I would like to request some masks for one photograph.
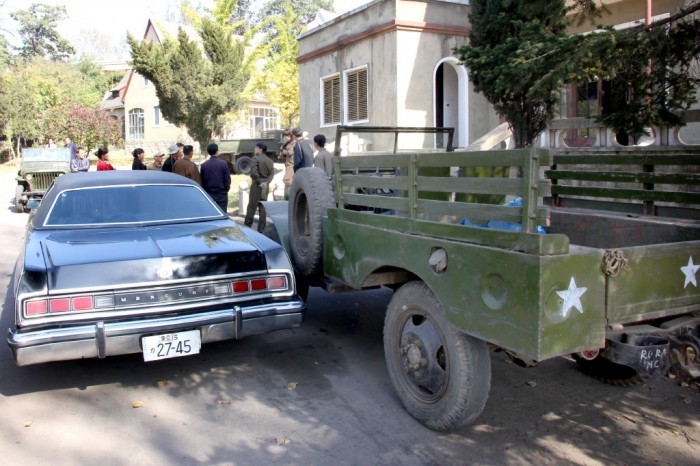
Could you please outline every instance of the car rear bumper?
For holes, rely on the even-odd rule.
[[[142,352],[141,340],[144,336],[185,330],[200,329],[202,343],[242,338],[246,336],[270,332],[276,330],[298,327],[302,322],[306,304],[296,297],[294,300],[285,302],[202,312],[178,316],[158,317],[118,322],[98,322],[75,326],[28,331],[9,330],[8,343],[16,363],[21,366],[47,362],[88,358],[103,358],[110,356]]]

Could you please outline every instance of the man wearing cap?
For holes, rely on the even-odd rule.
[[[151,163],[147,165],[147,170],[162,170],[163,164],[163,158],[164,154],[161,151],[157,152],[153,155],[154,159],[155,160]]]
[[[220,207],[227,214],[228,198],[228,193],[230,189],[231,179],[230,171],[227,163],[218,157],[219,149],[217,144],[212,143],[207,146],[207,152],[210,158],[202,164],[200,170],[202,187]]]
[[[173,166],[173,173],[179,174],[195,181],[201,185],[201,177],[197,165],[192,160],[194,150],[192,145],[185,145],[183,148],[183,158],[177,160]]]
[[[169,158],[163,163],[162,171],[173,172],[173,166],[176,161],[182,157],[181,146],[178,144],[172,144],[168,150]]]
[[[294,146],[294,172],[296,172],[302,168],[312,167],[314,158],[313,149],[308,141],[303,138],[303,131],[299,128],[293,128],[292,133],[297,143]]]

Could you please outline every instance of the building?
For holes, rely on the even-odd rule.
[[[129,68],[120,82],[106,94],[101,106],[121,121],[122,135],[127,151],[137,147],[142,147],[149,153],[164,151],[175,141],[191,144],[195,144],[184,127],[178,127],[164,119],[161,113],[155,86],[147,79]],[[237,116],[230,121],[226,128],[226,134],[217,135],[222,138],[247,138],[259,136],[261,131],[279,128],[279,111],[263,98],[256,96],[245,104]],[[176,37],[180,26],[190,37],[198,39],[199,35],[192,27],[161,21],[149,20],[144,35],[144,39],[161,44],[168,37]]]
[[[327,19],[317,19],[310,29],[299,36],[300,126],[311,134],[322,133],[333,140],[336,125],[406,126],[443,126],[455,128],[455,146],[466,147],[502,123],[487,100],[473,90],[468,71],[453,53],[454,48],[467,44],[469,40],[469,0],[374,0],[347,13]],[[625,27],[644,20],[647,10],[652,19],[668,16],[691,2],[675,0],[649,0],[645,2],[629,0],[603,0],[610,13],[604,20],[607,24]],[[588,84],[579,93],[577,86],[571,86],[561,94],[561,115],[570,118],[591,116],[580,114],[582,100],[594,99],[597,112],[603,95],[587,93]],[[697,130],[689,124],[687,140],[692,140]],[[572,29],[573,34],[587,31]]]

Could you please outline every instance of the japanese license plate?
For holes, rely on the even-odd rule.
[[[201,336],[199,330],[193,330],[181,332],[148,336],[142,338],[142,344],[144,361],[149,361],[198,354],[201,347]]]

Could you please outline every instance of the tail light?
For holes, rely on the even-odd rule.
[[[142,291],[126,290],[120,294],[109,292],[103,292],[92,295],[32,298],[24,301],[24,315],[31,317],[77,312],[115,310],[145,306],[156,306],[192,300],[199,301],[230,296],[238,296],[269,291],[285,291],[289,289],[289,278],[285,275],[276,275],[272,276],[247,278],[238,279],[231,282],[221,282],[205,285],[200,284],[186,285],[165,289]]]
[[[232,282],[232,287],[234,294],[238,294],[251,292],[285,290],[288,288],[287,276],[281,275],[279,276],[274,276],[249,279],[245,279],[237,280]]]
[[[50,313],[61,313],[75,311],[86,311],[94,309],[94,303],[93,296],[80,296],[76,297],[65,297],[46,299],[38,299],[26,301],[24,305],[25,309],[25,315],[32,316],[42,315]]]

